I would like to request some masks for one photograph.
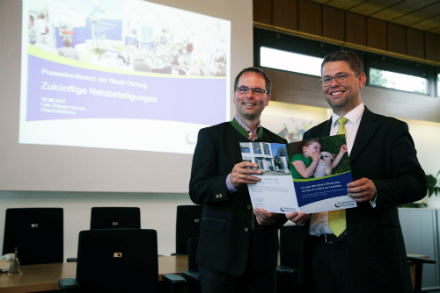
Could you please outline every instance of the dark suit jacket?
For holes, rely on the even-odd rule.
[[[401,292],[412,292],[412,288],[406,256],[406,252],[399,220],[397,205],[418,200],[426,196],[426,182],[424,174],[417,159],[413,141],[409,133],[407,124],[396,119],[375,114],[366,108],[363,115],[349,159],[354,180],[365,177],[373,181],[377,189],[377,205],[374,209],[369,202],[358,203],[358,208],[346,209],[347,229],[347,245],[349,262],[350,280],[353,291],[358,293]],[[329,136],[331,124],[331,119],[311,129],[304,134],[304,139]],[[309,264],[308,238],[304,236],[303,243],[306,252],[302,257],[303,269]],[[309,278],[308,269],[301,271],[300,278],[303,283]],[[308,233],[308,226],[306,225],[303,233]]]
[[[236,276],[240,275],[245,271],[250,241],[250,235],[253,235],[253,262],[255,270],[259,272],[275,269],[277,264],[277,231],[286,221],[285,215],[280,215],[276,223],[270,226],[260,226],[254,218],[254,233],[251,234],[252,226],[253,210],[247,186],[243,186],[235,193],[229,194],[226,185],[226,178],[236,164],[242,161],[239,142],[250,142],[232,126],[229,121],[218,125],[206,128],[200,130],[193,160],[189,190],[190,197],[194,203],[204,205],[201,224],[200,239],[196,259],[198,264],[211,269]],[[263,128],[263,135],[256,142],[286,143],[286,140]]]

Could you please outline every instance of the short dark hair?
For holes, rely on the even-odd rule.
[[[258,68],[254,67],[250,67],[242,70],[237,76],[234,83],[234,92],[235,92],[238,85],[238,82],[241,76],[246,73],[251,72],[252,72],[264,78],[265,80],[267,94],[270,94],[271,90],[271,81],[267,74],[265,72]]]
[[[325,147],[323,145],[319,138],[314,138],[312,139],[307,139],[297,142],[295,142],[291,144],[289,144],[291,149],[290,150],[290,154],[288,155],[292,156],[299,153],[299,154],[303,154],[303,148],[306,147],[307,147],[315,142],[319,143],[321,145],[321,149]]]
[[[321,73],[322,75],[322,70],[325,64],[329,62],[339,61],[343,61],[347,62],[352,70],[357,73],[363,73],[363,66],[362,62],[359,57],[352,52],[348,51],[338,51],[330,54],[326,56],[322,62],[321,67]]]

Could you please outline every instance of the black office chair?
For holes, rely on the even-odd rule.
[[[6,210],[6,214],[3,247],[3,255],[9,253],[13,253],[16,247],[18,250],[18,255],[21,265],[53,263],[63,263],[63,208],[14,208]]]
[[[90,229],[103,229],[126,228],[141,228],[141,224],[140,207],[93,207],[91,210],[91,220]]]
[[[176,227],[176,252],[171,255],[187,255],[187,247],[188,239],[193,238],[198,238],[200,234],[200,226],[203,206],[199,205],[181,205],[177,206]]]
[[[104,229],[127,228],[141,228],[140,209],[139,207],[92,207],[91,212],[90,230],[99,229]],[[76,262],[78,258],[67,258],[67,262]]]
[[[420,287],[422,287],[422,281],[423,265],[424,263],[435,264],[436,262],[435,260],[417,257],[409,256],[407,254],[407,259],[413,261],[415,264],[415,276],[414,291],[415,293],[422,292],[428,292],[432,290],[424,290]]]
[[[277,282],[278,292],[282,293],[287,292],[293,292],[297,285],[298,270],[299,258],[301,253],[299,240],[303,238],[305,226],[285,225],[280,230],[280,264],[277,268]]]
[[[198,266],[195,261],[199,239],[200,238],[190,238],[187,243],[188,251],[188,271],[184,271],[182,274],[188,281],[189,287],[189,291],[192,293],[200,293],[201,291],[200,283],[199,278],[199,273]]]
[[[60,289],[66,292],[152,292],[156,293],[158,290],[158,267],[157,244],[157,234],[155,230],[127,229],[107,229],[99,230],[81,231],[79,235],[78,249],[77,272],[76,279],[62,279],[58,282]],[[183,277],[176,275],[163,275],[162,279],[173,286],[185,283],[187,282]]]

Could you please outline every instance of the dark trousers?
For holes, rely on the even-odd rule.
[[[261,273],[257,273],[252,269],[247,269],[241,276],[234,276],[199,266],[201,288],[203,293],[270,293],[276,293],[276,270],[265,271]]]
[[[308,236],[313,240],[311,242],[313,246],[312,251],[312,261],[311,265],[312,271],[312,285],[314,293],[356,293],[350,290],[349,282],[350,280],[350,273],[348,265],[348,258],[346,242],[336,243],[326,243],[323,237]]]
[[[207,268],[199,265],[200,278],[201,288],[203,293],[249,293],[276,293],[276,270],[275,268],[262,272],[258,273],[253,269],[252,253],[253,249],[252,244],[252,236],[251,238],[247,263],[245,271],[241,276],[235,276]]]

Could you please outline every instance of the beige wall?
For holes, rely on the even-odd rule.
[[[91,207],[98,207],[114,206],[125,207],[139,207],[141,210],[141,227],[144,229],[155,229],[158,234],[158,252],[162,255],[169,255],[175,251],[176,206],[181,205],[192,204],[189,198],[188,194],[166,194],[112,193],[85,193],[63,192],[37,192],[15,191],[0,191],[0,246],[2,251],[3,243],[5,212],[7,208],[52,207],[61,207],[64,211],[64,259],[71,257],[76,257],[78,236],[80,231],[90,229],[90,225]]]

